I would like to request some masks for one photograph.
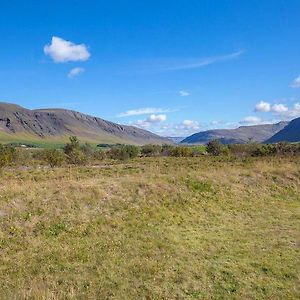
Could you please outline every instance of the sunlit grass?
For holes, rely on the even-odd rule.
[[[208,157],[180,158],[143,158],[123,163],[107,162],[97,166],[49,169],[45,167],[5,169],[1,175],[0,190],[0,298],[66,299],[217,299],[300,299],[299,282],[300,175],[299,158],[270,158],[241,160]]]

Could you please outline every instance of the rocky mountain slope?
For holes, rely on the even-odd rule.
[[[270,124],[250,126],[241,126],[235,129],[222,129],[210,130],[197,133],[190,136],[184,139],[181,143],[190,144],[205,144],[214,139],[219,139],[223,144],[240,143],[246,143],[250,140],[258,142],[263,142],[268,139],[288,125],[288,122],[281,122],[274,124]]]
[[[283,141],[292,142],[300,142],[300,118],[297,118],[293,120],[284,128],[269,139],[265,142],[268,143],[275,143]]]
[[[99,143],[122,143],[139,144],[158,143],[156,144],[170,143],[170,140],[159,136],[148,131],[131,126],[121,125],[75,111],[63,109],[46,109],[30,110],[17,105],[6,103],[0,103],[0,140],[11,141],[15,141],[19,140],[26,141],[38,140],[45,141],[66,141],[70,135],[76,135],[83,141]]]

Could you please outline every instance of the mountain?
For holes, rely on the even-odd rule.
[[[148,131],[131,126],[121,125],[75,111],[63,109],[44,109],[30,110],[17,105],[6,103],[0,103],[0,141],[9,142],[15,141],[30,142],[64,142],[68,140],[69,136],[76,135],[80,140],[89,142],[100,143],[118,143],[139,144],[139,145],[151,143],[159,144],[168,143],[172,143],[168,139],[159,136]]]
[[[268,143],[275,143],[283,141],[292,142],[300,142],[300,117],[293,120],[285,127],[284,128],[269,139],[265,142]]]
[[[248,126],[241,126],[235,129],[222,129],[210,130],[197,133],[190,136],[184,139],[181,143],[194,144],[205,144],[212,140],[216,139],[220,140],[223,144],[242,143],[246,143],[250,140],[257,142],[262,142],[268,139],[288,125],[288,122],[280,122],[275,124],[271,124]]]
[[[174,143],[177,144],[181,142],[181,141],[185,139],[185,137],[165,137]]]

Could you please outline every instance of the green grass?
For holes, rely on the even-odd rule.
[[[300,212],[300,169],[299,158],[279,158],[251,159],[246,161],[206,157],[190,158],[145,158],[123,163],[112,162],[90,167],[66,168],[19,168],[3,170],[0,185],[0,298],[7,299],[295,299],[300,299],[299,280],[300,251],[299,244]]]

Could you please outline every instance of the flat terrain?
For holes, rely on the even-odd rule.
[[[0,182],[0,298],[5,299],[212,299],[300,299],[299,271],[300,263],[300,158],[263,158],[242,160],[207,157],[181,158],[138,158],[124,163],[106,162],[99,166],[49,169],[44,167],[25,167],[7,168],[2,171]]]

